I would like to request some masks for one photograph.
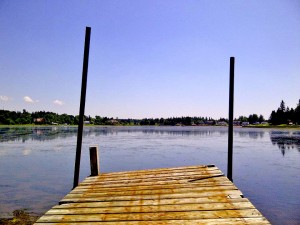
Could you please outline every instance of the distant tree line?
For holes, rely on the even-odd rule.
[[[140,121],[140,125],[162,125],[169,126],[182,125],[186,126],[208,124],[207,122],[209,121],[212,123],[211,125],[215,123],[215,120],[211,119],[213,118],[195,117],[173,117],[171,118],[154,118],[156,119],[150,118],[145,118]]]
[[[264,119],[263,115],[258,116],[257,114],[251,114],[247,117],[245,116],[241,116],[237,119],[235,120],[242,122],[240,123],[245,122],[249,122],[249,124],[253,124],[265,122],[265,117]]]
[[[17,111],[0,110],[0,124],[10,125],[29,124],[51,124],[55,123],[60,124],[67,124],[74,125],[78,124],[79,118],[78,116],[69,115],[65,114],[60,115],[56,113],[50,112],[41,111],[30,113],[23,109],[23,112]]]
[[[75,116],[66,114],[59,114],[51,112],[41,111],[29,113],[25,109],[22,112],[18,111],[0,110],[0,124],[7,125],[21,125],[28,124],[51,125],[63,124],[70,125],[78,125],[79,121],[79,115]],[[88,116],[84,116],[85,124],[102,125],[172,125],[170,126],[179,125],[186,125],[184,126],[207,124],[213,125],[216,121],[211,118],[197,117],[175,117],[164,119],[166,118],[162,118],[128,119],[122,119],[96,116],[94,117]]]
[[[120,125],[124,126],[129,125],[148,125],[171,126],[181,126],[204,125],[218,125],[219,122],[224,122],[228,123],[228,119],[222,118],[215,120],[209,117],[181,117],[159,118],[130,119],[122,119],[106,117],[95,116],[95,117],[88,116],[84,116],[85,124],[100,125]],[[51,112],[41,111],[29,113],[25,109],[21,112],[17,111],[19,112],[4,110],[0,110],[0,124],[7,125],[22,125],[26,124],[49,125],[78,125],[79,121],[79,117],[77,114],[76,116],[65,114],[59,114]],[[258,117],[256,114],[253,114],[248,117],[242,116],[237,119],[242,122],[246,121],[252,123],[265,121],[262,115]]]
[[[228,123],[228,119],[222,118],[215,120],[209,117],[181,117],[159,118],[130,119],[123,119],[95,116],[96,117],[84,116],[85,124],[102,125],[155,125],[182,126],[205,125],[215,125]],[[0,124],[7,125],[39,124],[42,125],[56,125],[60,124],[67,125],[78,125],[79,121],[79,115],[74,116],[66,114],[59,114],[51,112],[41,111],[29,113],[24,108],[22,112],[18,111],[0,110]],[[282,101],[277,111],[273,110],[268,121],[274,125],[294,123],[295,124],[300,124],[300,99],[296,109],[285,107],[284,101]],[[241,116],[234,120],[239,123],[248,122],[251,124],[261,123],[265,121],[264,117],[262,115],[258,116],[257,114],[252,114],[247,117],[245,116]]]
[[[24,108],[22,112],[18,111],[0,110],[0,124],[7,125],[22,125],[26,124],[49,125],[54,125],[61,124],[74,125],[78,125],[79,121],[79,115],[75,116],[66,114],[59,114],[51,112],[41,111],[29,113]],[[102,125],[112,125],[111,120],[112,122],[113,118],[103,117],[97,116],[93,118],[89,116],[84,116],[84,121],[89,124]]]
[[[299,101],[295,109],[291,108],[285,106],[285,102],[282,100],[278,109],[277,110],[273,110],[270,116],[269,121],[270,123],[274,125],[287,124],[300,124],[300,98]]]

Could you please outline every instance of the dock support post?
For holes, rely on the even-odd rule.
[[[90,152],[90,164],[91,172],[91,176],[98,176],[99,174],[99,165],[98,150],[98,146],[90,146],[89,150]]]
[[[85,108],[86,92],[87,79],[88,67],[89,54],[90,40],[91,27],[86,27],[85,41],[84,52],[83,66],[82,77],[81,96],[80,101],[79,120],[77,138],[76,156],[75,160],[74,179],[73,185],[73,189],[78,186],[79,181],[80,161],[81,157],[82,137],[83,132],[84,112]]]
[[[234,57],[230,57],[230,76],[229,99],[229,115],[228,134],[228,159],[227,172],[227,176],[229,180],[233,181],[232,174],[233,154],[233,121],[234,101],[234,69],[235,59]]]

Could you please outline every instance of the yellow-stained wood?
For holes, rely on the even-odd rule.
[[[100,186],[104,188],[126,187],[128,187],[145,186],[164,185],[177,185],[175,184],[184,185],[189,185],[193,183],[202,183],[201,180],[198,180],[190,182],[190,180],[168,180],[164,181],[157,181],[155,182],[149,181],[138,183],[85,183],[78,186],[78,187],[83,188],[87,188],[91,187],[92,188],[98,186]]]
[[[148,182],[150,179],[152,182],[163,181],[171,181],[186,180],[189,182],[193,182],[193,181],[210,179],[216,177],[223,176],[224,174],[219,171],[216,171],[216,172],[208,174],[186,175],[177,176],[159,177],[143,178],[129,179],[125,179],[105,180],[99,179],[92,181],[89,180],[83,181],[83,184],[88,184],[92,183],[99,184],[114,184],[123,183],[121,184],[139,183]]]
[[[185,175],[203,175],[212,174],[217,172],[221,172],[219,170],[215,168],[215,169],[206,170],[202,170],[196,169],[198,170],[182,171],[177,171],[165,173],[158,172],[154,173],[141,173],[125,174],[121,175],[109,176],[109,174],[104,174],[106,175],[101,174],[98,176],[93,176],[86,178],[86,181],[92,181],[99,180],[103,181],[110,180],[116,180],[116,178],[121,179],[119,180],[128,179],[148,178],[159,177],[176,177]]]
[[[232,184],[232,185],[221,186],[205,187],[197,187],[196,185],[188,187],[180,187],[182,188],[176,187],[170,188],[152,189],[150,190],[144,189],[128,190],[118,190],[118,189],[107,191],[95,191],[85,190],[78,192],[78,190],[69,193],[74,195],[83,193],[83,194],[87,193],[87,194],[91,193],[97,195],[105,195],[107,194],[111,196],[112,195],[124,195],[121,193],[126,193],[126,195],[130,195],[134,194],[137,195],[158,194],[186,192],[193,192],[223,190],[234,190],[238,189],[237,187]]]
[[[184,198],[193,198],[217,196],[222,196],[222,194],[225,198],[227,195],[234,195],[243,194],[238,190],[220,190],[222,191],[218,191],[196,192],[179,193],[171,194],[167,194],[145,195],[141,195],[119,196],[91,196],[91,197],[67,195],[60,203],[67,202],[81,202],[85,201],[85,202],[106,201],[113,201],[144,200],[155,199],[159,200],[163,199]]]
[[[67,203],[53,207],[53,209],[60,208],[60,209],[69,208],[97,208],[104,207],[102,208],[113,207],[118,207],[145,206],[156,206],[171,205],[192,204],[196,204],[219,203],[227,203],[244,202],[248,202],[249,200],[240,196],[235,198],[229,198],[231,197],[224,198],[224,196],[213,196],[213,197],[191,198],[168,199],[160,199],[160,201],[154,200],[156,199],[146,200],[123,201],[118,201],[96,202],[87,202],[71,203]]]
[[[136,181],[138,180],[132,181],[119,181],[117,180],[113,182],[108,182],[99,181],[91,182],[83,181],[79,186],[79,187],[100,185],[103,187],[108,187],[137,186],[153,185],[178,184],[183,184],[200,183],[205,182],[209,180],[213,180],[216,178],[221,177],[224,175],[221,173],[217,174],[216,174],[209,176],[201,176],[194,177],[196,176],[190,176],[183,178],[171,179],[173,178],[163,180],[155,179],[157,180],[151,179],[147,179]]]
[[[218,169],[216,166],[212,165],[200,165],[198,166],[185,166],[181,167],[165,168],[159,168],[142,170],[126,171],[114,172],[106,173],[102,173],[102,175],[106,175],[110,176],[121,175],[139,174],[154,173],[158,172],[161,173],[167,173],[177,171],[181,171],[200,170],[205,170],[214,169]]]
[[[248,200],[243,202],[219,203],[214,203],[192,204],[170,205],[142,206],[144,207],[136,206],[111,207],[103,208],[94,208],[96,207],[90,208],[91,207],[83,208],[62,208],[58,207],[50,210],[45,214],[50,215],[62,215],[85,214],[98,214],[125,213],[123,212],[130,213],[140,213],[163,212],[172,212],[197,211],[220,210],[224,210],[247,209],[256,209]]]
[[[146,213],[123,213],[109,214],[105,213],[101,214],[92,214],[60,215],[45,215],[38,220],[41,222],[56,222],[60,221],[64,222],[70,222],[74,221],[78,222],[109,221],[127,221],[125,220],[134,221],[144,221],[151,220],[149,221],[170,220],[174,220],[179,219],[183,220],[204,219],[232,218],[248,218],[259,217],[261,214],[255,209],[239,209],[237,210],[227,210],[205,211],[196,211],[174,212],[162,212],[154,213],[156,212]]]
[[[182,193],[201,192],[215,191],[232,190],[237,190],[237,188],[233,185],[227,185],[229,186],[225,186],[219,187],[221,186],[209,187],[199,187],[177,188],[162,189],[148,190],[128,190],[124,191],[120,190],[121,191],[116,191],[96,192],[86,191],[79,193],[76,191],[72,192],[66,196],[71,197],[90,197],[111,196],[122,196],[141,195],[145,195],[166,194]]]
[[[190,220],[171,220],[149,221],[124,221],[104,222],[84,222],[85,225],[260,225],[271,224],[264,218],[221,218],[217,219],[212,219]],[[51,222],[50,223],[46,223],[40,222],[42,223],[35,223],[38,225],[71,225],[83,225],[83,223],[79,222],[59,222],[55,223]]]
[[[173,189],[189,189],[197,187],[198,189],[203,188],[207,188],[218,187],[223,190],[223,185],[225,189],[230,188],[228,187],[233,187],[232,183],[229,183],[225,182],[221,184],[214,183],[203,185],[198,185],[198,186],[194,184],[192,185],[180,185],[180,186],[176,184],[174,185],[155,185],[149,186],[151,185],[143,186],[138,186],[135,188],[131,186],[127,187],[123,186],[122,187],[108,188],[95,187],[91,188],[79,188],[75,190],[75,189],[70,192],[72,194],[78,194],[87,192],[96,193],[104,193],[109,192],[107,193],[116,192],[120,192],[141,191],[153,191]]]
[[[119,191],[124,190],[122,191],[139,190],[145,190],[166,189],[180,188],[197,187],[204,187],[225,186],[231,186],[232,182],[227,179],[228,178],[223,177],[224,179],[216,181],[203,183],[189,182],[185,184],[170,184],[158,185],[156,184],[140,186],[141,185],[131,186],[126,186],[112,187],[106,186],[108,187],[103,187],[103,185],[90,185],[78,186],[76,189],[72,190],[72,193],[78,193],[86,191],[97,192],[115,191]]]
[[[67,225],[74,224],[79,224],[126,225],[130,224],[135,225],[177,225],[181,224],[185,225],[208,224],[206,225],[227,224],[270,224],[251,203],[248,199],[244,198],[242,194],[232,182],[228,180],[220,170],[214,166],[187,166],[189,167],[165,168],[137,171],[117,172],[101,174],[98,176],[86,178],[78,187],[73,190],[60,201],[60,205],[54,207],[50,210],[36,222],[37,225],[48,224],[63,224]]]

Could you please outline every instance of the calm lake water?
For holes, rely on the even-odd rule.
[[[13,210],[25,208],[36,213],[44,213],[66,195],[72,189],[77,133],[77,127],[20,127],[18,128],[0,128],[0,216],[6,216],[11,214]],[[89,163],[88,146],[98,144],[100,149],[100,171],[105,172],[132,170],[206,164],[214,164],[226,174],[227,162],[227,127],[85,127],[81,162],[80,181],[89,175]],[[272,224],[300,224],[300,130],[234,128],[234,145],[233,176],[234,182],[247,198],[269,219]]]

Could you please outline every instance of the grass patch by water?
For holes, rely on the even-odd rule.
[[[261,124],[257,125],[250,125],[245,127],[256,128],[277,128],[282,129],[280,128],[289,129],[300,129],[300,125],[289,125],[285,124],[277,125],[264,124]]]
[[[13,212],[13,217],[11,218],[0,218],[0,224],[3,225],[31,225],[35,223],[35,221],[40,217],[36,215],[33,215],[25,210],[16,210],[14,211]]]

